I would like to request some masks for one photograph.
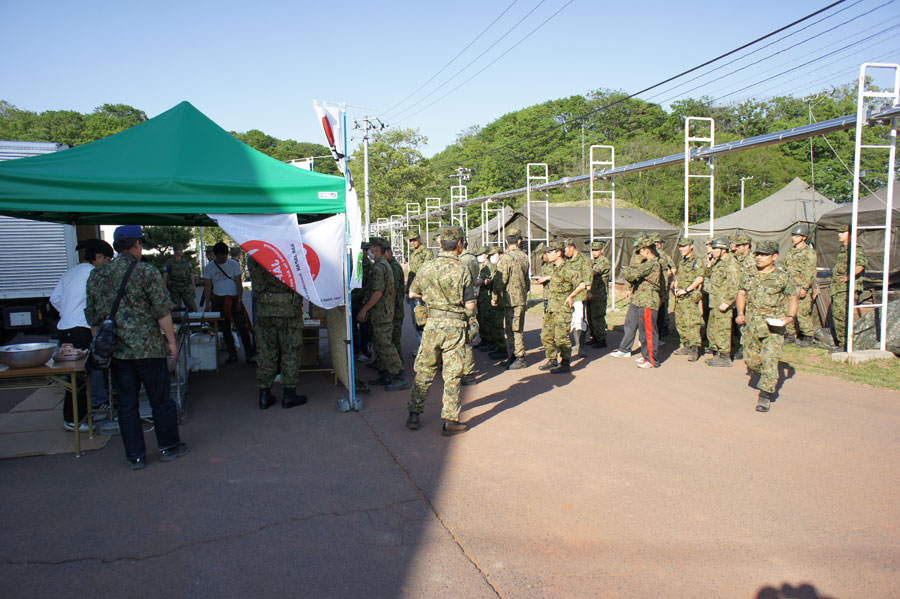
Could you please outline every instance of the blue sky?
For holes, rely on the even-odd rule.
[[[254,127],[281,138],[323,142],[310,102],[314,98],[349,104],[351,117],[378,116],[393,126],[414,127],[430,139],[426,154],[439,151],[470,125],[485,125],[507,112],[552,99],[604,88],[637,91],[759,37],[829,4],[826,0],[730,2],[605,2],[594,0],[496,0],[441,2],[394,0],[371,2],[196,1],[137,3],[92,0],[76,2],[0,0],[0,33],[5,51],[0,66],[0,99],[29,110],[72,109],[87,112],[106,102],[132,104],[152,117],[187,99],[226,129],[243,131]],[[657,102],[706,94],[724,102],[778,94],[804,95],[852,80],[860,63],[869,60],[900,62],[900,26],[900,3],[887,0],[850,0],[816,18],[831,17],[766,49],[678,89],[650,98],[659,90],[639,96]],[[505,13],[463,54],[419,93],[392,111],[388,110],[434,75],[501,13]],[[524,17],[521,24],[452,81],[416,106],[412,105],[475,58]],[[454,92],[420,111],[508,50],[508,54]],[[761,80],[831,52],[835,54],[767,82]],[[736,73],[738,68],[778,51],[782,52]],[[536,28],[531,36],[509,49]]]

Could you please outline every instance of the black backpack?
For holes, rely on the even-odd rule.
[[[126,283],[137,264],[136,260],[129,265],[109,314],[99,327],[90,344],[87,363],[90,369],[108,370],[114,350],[115,338],[115,317],[119,304],[124,294]]]

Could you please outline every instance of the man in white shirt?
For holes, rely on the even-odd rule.
[[[110,261],[114,256],[113,248],[105,241],[98,239],[89,239],[77,245],[77,249],[84,249],[84,261],[66,272],[57,284],[50,298],[50,302],[61,315],[57,326],[60,344],[70,344],[79,349],[88,349],[92,339],[92,333],[84,314],[86,303],[86,283],[92,270]],[[91,375],[91,396],[93,410],[101,410],[108,406],[108,394],[103,371],[94,370]],[[74,430],[75,426],[70,392],[66,391],[63,408],[64,426],[65,430]],[[83,392],[78,395],[78,412],[81,417],[86,417],[86,397]],[[106,414],[94,414],[94,421],[104,418]],[[83,422],[81,430],[87,431],[87,424]]]
[[[252,364],[255,360],[255,353],[248,328],[248,321],[242,301],[243,290],[242,281],[242,269],[237,262],[228,258],[229,250],[225,243],[219,242],[213,248],[215,260],[207,264],[203,271],[205,288],[206,310],[221,312],[226,319],[220,324],[228,353],[227,364],[238,361],[234,339],[231,332],[231,322],[235,323],[243,345],[247,362]]]

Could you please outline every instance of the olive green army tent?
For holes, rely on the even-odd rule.
[[[284,213],[327,215],[345,212],[345,182],[343,178],[299,169],[265,155],[235,138],[186,101],[141,124],[106,138],[67,150],[0,163],[0,214],[17,217],[74,224],[111,224],[178,225],[213,224],[207,213],[259,214]]]

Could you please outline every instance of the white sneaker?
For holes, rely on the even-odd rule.
[[[666,345],[666,344],[661,338],[658,342],[658,346],[660,346],[661,347]]]
[[[639,366],[643,364],[643,363],[647,361],[642,357],[644,356],[638,356],[635,360],[635,361]]]
[[[655,368],[654,367],[652,363],[646,360],[643,361],[636,364],[638,368],[645,369]]]
[[[620,350],[616,350],[612,352],[608,355],[610,356],[618,358],[625,357],[630,357],[632,353],[628,352],[625,352]]]
[[[75,427],[73,422],[64,421],[64,430],[69,431],[75,431]],[[87,432],[90,430],[86,421],[82,421],[79,426],[79,432]]]

